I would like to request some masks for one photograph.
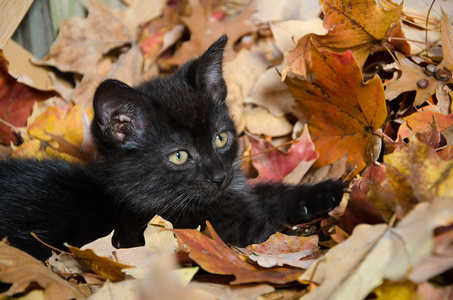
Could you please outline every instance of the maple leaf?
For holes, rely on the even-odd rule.
[[[133,43],[134,37],[134,30],[131,29],[122,13],[111,9],[104,3],[92,1],[88,1],[89,13],[86,19],[75,17],[70,18],[60,23],[60,32],[56,40],[52,45],[48,55],[41,60],[38,64],[53,66],[64,72],[72,72],[82,74],[88,73],[100,63],[104,55],[113,49]]]
[[[294,281],[303,271],[302,269],[283,267],[263,268],[244,261],[240,257],[238,253],[227,246],[216,233],[210,223],[207,221],[207,231],[212,238],[208,237],[199,231],[190,229],[176,229],[172,231],[177,237],[180,243],[180,250],[189,253],[189,257],[202,267],[206,271],[214,274],[229,275],[233,275],[237,278],[230,284],[241,284],[255,282],[268,282],[278,284],[283,284]]]
[[[403,4],[402,2],[397,6],[386,3],[388,7],[384,7],[384,3],[373,0],[363,0],[359,1],[353,0],[325,0],[320,2],[325,17],[324,18],[323,26],[329,32],[325,35],[309,34],[299,39],[296,48],[290,51],[285,54],[286,60],[285,67],[282,73],[283,80],[288,72],[304,76],[312,72],[306,72],[311,69],[311,43],[321,50],[327,49],[337,53],[342,53],[348,50],[352,52],[359,66],[363,66],[370,52],[370,45],[374,45],[378,44],[385,38],[388,31],[394,24],[398,24]]]
[[[368,195],[369,199],[380,209],[383,216],[389,220],[394,211],[400,219],[405,215],[417,204],[421,202],[428,202],[437,197],[453,197],[453,191],[451,187],[453,184],[453,161],[443,161],[436,153],[434,149],[419,141],[412,137],[408,146],[397,152],[384,156],[384,162],[386,173],[386,180],[377,185],[371,187],[371,191]]]
[[[11,288],[1,295],[12,296],[25,292],[29,288],[32,283],[37,283],[44,291],[43,295],[45,299],[55,300],[62,299],[85,299],[88,295],[87,291],[84,291],[78,287],[60,277],[45,267],[38,260],[16,248],[12,247],[1,241],[0,244],[0,281],[6,283],[12,283]]]
[[[306,128],[300,138],[296,142],[292,144],[287,153],[285,153],[274,147],[263,139],[256,140],[250,137],[247,138],[251,146],[252,162],[253,166],[258,172],[258,177],[251,180],[253,182],[287,182],[286,178],[297,168],[298,178],[296,179],[291,179],[293,184],[299,183],[303,176],[318,158],[320,154],[315,149],[314,145],[311,140],[308,130]]]
[[[422,67],[414,63],[403,55],[397,52],[397,57],[402,69],[402,75],[396,80],[391,81],[385,84],[385,93],[387,99],[392,100],[402,93],[409,91],[415,91],[416,93],[415,99],[413,105],[417,107],[424,103],[431,96],[435,93],[437,89],[441,89],[444,82],[436,80],[433,76],[429,76],[425,74]],[[426,83],[426,87],[420,87],[417,83],[424,80]]]
[[[8,145],[12,142],[17,145],[20,141],[20,137],[14,132],[15,127],[25,127],[27,122],[27,118],[31,115],[33,108],[35,102],[39,102],[57,95],[57,93],[53,91],[42,91],[19,82],[12,76],[8,72],[8,62],[4,56],[2,50],[0,50],[0,119],[6,122],[0,122],[0,143]]]
[[[212,2],[205,7],[200,2],[200,0],[189,0],[191,11],[190,17],[180,17],[191,33],[191,37],[189,41],[183,43],[176,55],[171,58],[165,60],[164,63],[168,65],[180,65],[189,60],[201,55],[205,50],[223,34],[227,34],[229,38],[229,42],[226,46],[225,53],[227,60],[231,60],[235,53],[234,48],[235,42],[244,35],[254,32],[255,28],[250,20],[255,9],[249,7],[244,9],[242,12],[233,18],[227,18],[222,20],[216,17],[212,10]]]
[[[378,286],[386,279],[394,281],[400,281],[406,279],[412,269],[420,264],[424,259],[430,255],[434,247],[433,230],[440,226],[448,224],[453,221],[453,201],[449,198],[436,198],[430,203],[421,203],[392,229],[387,224],[371,225],[362,224],[356,227],[352,235],[344,242],[329,250],[327,254],[314,263],[298,280],[305,282],[315,282],[321,285],[304,297],[304,299],[364,299],[374,288]]]
[[[355,174],[365,167],[364,157],[369,156],[373,148],[373,134],[384,122],[387,114],[383,87],[380,78],[376,76],[367,82],[363,82],[361,71],[351,52],[347,51],[343,54],[337,54],[326,50],[320,51],[313,45],[312,55],[315,80],[311,82],[297,78],[286,77],[285,81],[290,91],[301,104],[300,110],[305,114],[310,113],[308,125],[315,147],[319,154],[319,158],[313,166],[318,167],[334,163],[347,153],[347,172],[354,170]]]

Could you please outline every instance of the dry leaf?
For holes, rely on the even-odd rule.
[[[300,260],[312,254],[319,249],[318,244],[318,236],[303,237],[295,236],[288,236],[281,233],[277,233],[270,236],[268,240],[260,244],[254,244],[249,246],[242,250],[250,259],[257,262],[261,266],[266,268],[286,265],[306,269],[315,261],[312,259]]]
[[[403,6],[402,3],[397,6],[386,2],[388,6],[384,7],[383,2],[377,2],[374,0],[368,0],[359,2],[352,0],[342,1],[330,0],[320,1],[324,16],[323,26],[329,32],[323,36],[312,34],[308,34],[300,39],[296,48],[286,54],[286,63],[282,74],[284,80],[288,71],[305,77],[312,72],[311,71],[312,50],[311,43],[321,50],[327,49],[337,53],[342,53],[348,50],[352,52],[359,66],[362,67],[370,52],[371,45],[379,44],[386,36],[387,31],[394,25],[399,22],[400,14]]]
[[[25,292],[33,282],[38,284],[43,290],[43,295],[45,299],[53,300],[70,299],[85,299],[88,295],[87,291],[80,288],[64,280],[43,266],[43,264],[31,256],[14,247],[9,246],[4,242],[0,242],[0,282],[9,283],[13,285],[2,295],[11,296]]]
[[[102,2],[88,1],[89,7],[89,12],[88,17],[84,19],[77,17],[73,17],[61,22],[59,35],[56,40],[52,45],[49,54],[38,64],[53,66],[64,72],[72,72],[82,74],[88,73],[97,67],[104,55],[113,49],[132,43],[134,38],[134,30],[130,28],[123,14],[110,8]]]
[[[395,212],[400,219],[406,214],[417,204],[421,202],[429,202],[436,197],[453,197],[453,191],[451,187],[453,184],[453,161],[444,161],[436,154],[434,149],[414,139],[412,139],[407,147],[399,151],[385,156],[386,180],[378,184],[371,187],[371,191],[368,195],[369,199],[379,208],[383,216],[388,220]]]
[[[437,227],[448,224],[453,221],[453,201],[449,198],[436,198],[430,203],[421,203],[411,212],[394,228],[389,228],[387,224],[377,225],[358,225],[349,239],[329,251],[326,256],[319,259],[301,276],[300,280],[306,282],[312,280],[320,285],[303,298],[304,300],[315,299],[364,299],[370,291],[381,284],[385,278],[394,281],[400,281],[406,279],[410,271],[421,263],[426,257],[430,255],[434,247],[433,230]]]
[[[189,257],[202,267],[206,271],[214,274],[233,275],[237,278],[230,284],[240,284],[256,282],[266,282],[278,284],[282,284],[294,281],[303,271],[300,269],[294,268],[276,267],[267,269],[259,267],[244,261],[240,258],[238,253],[228,247],[215,232],[209,222],[207,222],[207,229],[212,239],[196,230],[186,229],[178,229],[172,230],[175,234],[180,242],[180,250],[189,253]]]
[[[228,16],[223,20],[216,16],[213,11],[212,2],[205,6],[201,5],[200,0],[189,0],[191,12],[189,17],[180,17],[191,33],[191,37],[189,41],[183,43],[176,55],[169,59],[165,60],[165,64],[179,66],[189,60],[199,56],[214,42],[223,34],[227,34],[229,38],[229,42],[224,50],[228,61],[235,57],[234,45],[242,36],[254,32],[255,28],[251,21],[251,17],[255,9],[248,7],[244,8],[237,16],[233,17]]]

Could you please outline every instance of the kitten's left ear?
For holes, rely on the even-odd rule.
[[[222,65],[225,46],[228,40],[227,36],[223,34],[217,41],[213,43],[203,55],[194,61],[192,63],[189,68],[188,76],[192,77],[191,80],[195,79],[195,83],[196,87],[210,94],[214,99],[222,101],[226,98],[227,90],[226,85],[222,73]]]

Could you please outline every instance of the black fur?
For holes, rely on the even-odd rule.
[[[323,216],[340,203],[345,185],[340,181],[329,181],[316,185],[287,186],[282,184],[248,186],[237,162],[238,147],[235,127],[225,103],[227,90],[222,75],[223,50],[228,38],[223,36],[198,59],[187,63],[171,77],[153,79],[135,88],[115,80],[107,80],[98,87],[94,97],[95,115],[91,130],[98,148],[98,162],[92,166],[74,165],[61,161],[12,160],[0,163],[0,237],[7,236],[11,244],[27,251],[40,259],[45,259],[51,252],[30,236],[28,232],[33,231],[44,241],[60,248],[65,241],[78,247],[108,233],[115,228],[114,246],[128,247],[142,244],[145,225],[155,214],[159,214],[180,228],[195,228],[209,220],[222,238],[227,242],[240,246],[264,241],[271,234],[284,228],[285,224],[293,224]],[[177,166],[169,160],[169,155],[177,151],[186,151],[189,155],[187,162]],[[216,147],[216,137],[221,133],[225,133],[220,139],[227,142],[222,148]]]

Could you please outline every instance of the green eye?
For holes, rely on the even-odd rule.
[[[188,152],[180,150],[182,151],[177,151],[169,155],[168,157],[171,162],[176,165],[181,165],[187,162],[187,161],[189,157]]]
[[[215,143],[217,148],[222,148],[227,144],[228,140],[228,136],[226,132],[219,133],[216,137]]]

